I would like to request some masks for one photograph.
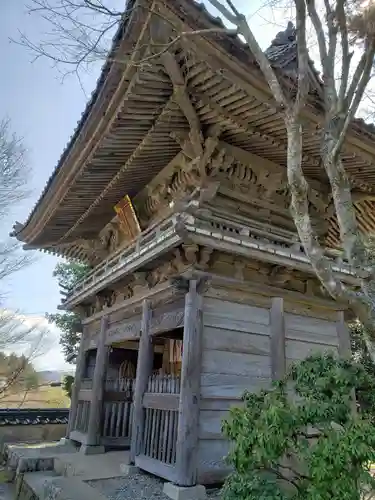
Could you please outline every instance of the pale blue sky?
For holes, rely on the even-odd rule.
[[[0,117],[7,116],[11,119],[14,132],[23,137],[28,151],[28,159],[33,172],[31,183],[32,196],[12,213],[7,227],[0,227],[1,236],[10,232],[13,221],[18,220],[24,222],[35,203],[69,139],[85,106],[87,99],[76,77],[70,77],[61,82],[61,77],[46,59],[31,63],[31,55],[24,48],[9,42],[9,38],[16,38],[19,30],[25,31],[36,41],[44,29],[44,24],[34,16],[27,15],[25,6],[28,0],[2,0],[0,11],[0,55],[1,68],[0,91]],[[54,312],[60,301],[60,297],[57,285],[52,275],[57,259],[44,254],[37,254],[35,263],[13,276],[8,285],[7,307],[35,316],[44,316],[44,312]],[[270,16],[268,11],[261,11],[261,15],[251,16],[251,23],[264,45],[268,43],[278,27],[269,25]],[[57,332],[53,331],[56,338],[52,350],[39,361],[39,366],[46,368],[62,368],[64,364],[57,342]],[[83,78],[84,87],[88,93],[93,91],[99,68],[92,68],[92,72]],[[236,5],[248,14],[258,12],[260,0],[243,1]]]

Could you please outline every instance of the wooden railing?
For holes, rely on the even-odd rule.
[[[130,444],[132,426],[133,410],[133,399],[134,379],[130,378],[121,378],[123,379],[106,380],[105,385],[101,431],[102,444],[115,446],[126,446]]]
[[[111,281],[115,275],[120,276],[131,269],[133,262],[135,267],[138,260],[150,252],[155,252],[158,247],[162,246],[167,248],[175,246],[180,240],[175,231],[176,217],[173,215],[159,222],[157,226],[151,227],[142,232],[140,236],[129,245],[117,250],[97,266],[77,283],[72,291],[66,296],[65,303],[70,305],[81,302],[85,296],[96,293],[100,289],[105,287],[109,280]]]
[[[216,213],[205,212],[196,217],[186,213],[180,213],[178,220],[175,214],[162,221],[155,227],[150,228],[143,232],[135,242],[125,248],[119,249],[96,267],[78,283],[66,298],[66,305],[72,306],[78,304],[87,297],[94,294],[120,277],[133,271],[140,266],[140,261],[147,260],[150,250],[156,255],[176,246],[182,241],[176,228],[177,222],[184,225],[185,229],[196,238],[209,238],[210,246],[215,247],[224,241],[245,248],[249,251],[256,252],[257,258],[274,261],[275,259],[283,265],[303,267],[303,270],[310,270],[310,261],[294,233],[257,222],[249,219],[243,222],[231,221],[230,214],[220,216]],[[355,285],[360,277],[368,276],[369,270],[354,273],[342,255],[336,251],[325,249],[325,256],[330,262],[335,273],[341,273],[341,278]]]
[[[147,390],[143,398],[143,405],[145,413],[145,429],[141,454],[146,457],[154,459],[169,465],[174,465],[176,460],[176,451],[178,420],[178,413],[180,386],[180,378],[173,376],[166,376],[154,375],[149,378]]]

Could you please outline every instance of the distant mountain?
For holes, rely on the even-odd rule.
[[[67,375],[74,375],[74,370],[70,371],[69,370],[65,371],[44,370],[46,371],[41,371],[37,372],[40,379],[42,383],[44,383],[61,382],[64,376]]]

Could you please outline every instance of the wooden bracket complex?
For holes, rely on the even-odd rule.
[[[188,121],[190,128],[189,136],[191,149],[193,153],[193,157],[188,166],[188,170],[197,169],[202,180],[206,177],[206,167],[211,160],[213,154],[218,145],[221,128],[217,126],[211,127],[208,132],[208,137],[204,139],[202,131],[201,123],[188,92],[186,81],[174,56],[171,52],[167,52],[161,55],[161,60],[166,72],[170,78],[174,88],[173,97]]]

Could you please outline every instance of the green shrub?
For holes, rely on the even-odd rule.
[[[72,394],[72,387],[74,383],[74,376],[70,375],[65,375],[62,382],[62,387],[64,391],[71,400]]]
[[[273,384],[272,388],[256,394],[245,393],[243,407],[232,409],[229,419],[223,424],[223,431],[233,443],[228,458],[235,470],[225,484],[223,493],[226,500],[274,500],[278,499],[313,500],[359,500],[363,498],[363,492],[371,490],[375,484],[369,472],[370,464],[375,462],[375,429],[368,416],[374,411],[375,380],[362,366],[351,361],[337,359],[332,355],[310,357],[292,367],[284,380]],[[370,402],[365,411],[353,411],[353,391],[368,392]]]

